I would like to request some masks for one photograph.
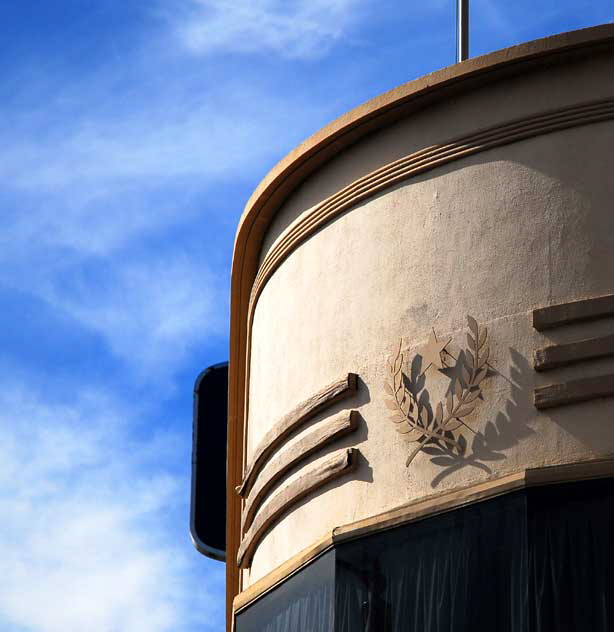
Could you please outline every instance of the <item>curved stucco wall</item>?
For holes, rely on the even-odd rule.
[[[529,116],[612,96],[612,59],[614,52],[591,55],[557,66],[548,66],[526,71],[517,76],[496,78],[463,93],[432,103],[352,146],[350,150],[335,157],[301,184],[285,202],[268,227],[260,253],[261,261],[281,234],[304,212],[362,176],[418,150],[479,130]]]
[[[561,380],[614,372],[614,360],[604,359],[539,373],[532,368],[535,349],[614,331],[612,320],[604,319],[540,333],[533,327],[532,310],[542,306],[614,293],[614,188],[613,167],[614,121],[605,108],[597,118],[580,109],[558,127],[528,126],[526,135],[511,142],[476,151],[381,187],[375,194],[355,203],[287,249],[261,287],[254,304],[249,351],[248,411],[245,462],[273,423],[324,386],[350,371],[359,374],[358,393],[316,416],[280,449],[285,451],[337,410],[359,410],[359,430],[336,442],[332,448],[357,447],[361,452],[357,471],[330,483],[298,503],[271,527],[257,547],[249,570],[243,571],[244,589],[338,526],[366,518],[411,501],[532,467],[589,460],[614,454],[614,399],[601,399],[539,411],[533,405],[534,388]],[[605,51],[482,85],[434,104],[367,137],[314,172],[279,209],[266,232],[260,254],[261,265],[323,201],[369,173],[422,149],[514,121],[585,104],[614,102],[614,53]],[[464,459],[420,452],[407,468],[405,461],[413,445],[394,430],[385,401],[386,360],[402,338],[410,358],[422,352],[433,328],[439,338],[452,339],[449,348],[456,356],[466,343],[468,313],[489,330],[491,376],[483,382],[483,399],[466,421],[479,435],[464,431],[469,445]],[[432,369],[425,374],[432,404],[444,397],[448,379]],[[305,463],[280,486],[282,490],[300,476]],[[316,464],[323,456],[314,456],[306,462]]]

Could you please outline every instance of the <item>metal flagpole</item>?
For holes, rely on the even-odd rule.
[[[456,59],[457,63],[467,59],[469,55],[469,0],[457,0],[457,46]]]

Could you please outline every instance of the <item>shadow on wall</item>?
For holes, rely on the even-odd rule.
[[[358,411],[358,419],[359,421],[357,430],[352,434],[344,438],[340,444],[340,447],[354,447],[366,442],[368,438],[368,426],[362,414]],[[353,479],[368,482],[373,482],[373,470],[368,461],[361,452],[357,452],[356,458],[357,464]],[[357,379],[358,393],[358,398],[355,407],[360,406],[371,401],[368,387],[364,380],[358,375]]]
[[[410,452],[409,462],[420,450],[431,457],[431,463],[443,469],[431,482],[432,488],[436,487],[448,476],[466,467],[474,467],[488,474],[493,473],[488,464],[506,459],[504,451],[515,446],[535,432],[526,423],[526,412],[531,404],[532,385],[531,378],[532,368],[526,358],[514,349],[510,347],[511,364],[509,378],[487,364],[485,378],[496,376],[510,382],[511,394],[502,410],[493,421],[488,421],[482,431],[475,431],[460,413],[458,418],[448,415],[453,425],[447,424],[444,432],[429,438],[422,434]],[[412,361],[409,375],[403,375],[404,385],[416,402],[427,429],[433,429],[444,414],[442,403],[433,404],[426,383],[426,376],[423,370],[424,358],[418,354]],[[441,370],[450,380],[446,396],[446,404],[461,388],[464,381],[463,372],[467,375],[467,354],[463,351],[459,355],[454,366]],[[475,396],[476,403],[484,397],[475,386],[471,391]]]

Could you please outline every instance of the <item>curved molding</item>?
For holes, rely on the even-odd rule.
[[[357,459],[358,449],[350,448],[336,452],[290,484],[280,492],[276,494],[258,515],[244,537],[237,553],[237,566],[244,568],[249,567],[255,550],[269,528],[296,503],[325,484],[355,469],[357,465]]]
[[[358,411],[351,411],[342,413],[320,425],[285,451],[273,458],[261,472],[247,498],[242,512],[242,530],[249,528],[263,500],[274,487],[287,475],[290,470],[316,452],[334,441],[354,431],[358,425]]]
[[[281,565],[237,595],[233,603],[233,613],[237,613],[267,593],[321,555],[340,543],[413,522],[521,489],[560,483],[567,483],[614,476],[614,458],[599,460],[531,468],[463,488],[438,494],[400,506],[372,517],[335,528],[312,545]]]
[[[250,315],[255,309],[255,304],[266,283],[278,267],[297,247],[325,225],[357,204],[402,181],[462,158],[487,150],[529,138],[573,127],[614,119],[614,98],[569,107],[491,127],[450,141],[425,148],[382,167],[348,185],[318,205],[310,212],[294,223],[266,255],[255,279],[250,298]]]
[[[246,470],[243,482],[237,490],[239,495],[246,496],[254,484],[258,474],[272,455],[299,427],[312,418],[318,413],[329,406],[354,394],[357,388],[357,375],[349,372],[346,376],[330,384],[300,404],[273,425],[261,440],[255,449],[254,454]]]

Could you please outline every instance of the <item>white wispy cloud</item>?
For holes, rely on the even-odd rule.
[[[113,353],[142,378],[153,379],[166,376],[181,364],[192,349],[212,336],[223,337],[227,335],[228,298],[222,273],[214,274],[202,256],[184,256],[175,254],[132,261],[128,258],[120,265],[104,265],[94,276],[74,274],[66,279],[56,278],[39,289],[41,295],[54,307],[64,311],[84,326],[102,335]]]
[[[172,375],[194,348],[211,337],[220,338],[227,334],[228,295],[228,270],[210,264],[211,249],[186,252],[184,241],[200,229],[205,243],[216,244],[211,230],[222,230],[223,221],[207,222],[207,215],[219,211],[207,193],[211,186],[252,178],[289,144],[287,137],[301,137],[300,128],[293,123],[297,110],[305,114],[310,104],[301,104],[292,97],[274,103],[257,85],[240,90],[231,82],[207,97],[181,99],[179,88],[160,90],[158,103],[124,103],[122,118],[92,112],[97,95],[104,91],[107,79],[102,78],[97,86],[81,96],[70,91],[63,97],[72,104],[73,116],[67,117],[51,99],[45,114],[36,108],[12,114],[11,123],[0,127],[0,140],[6,150],[0,159],[3,229],[0,235],[0,282],[30,292],[73,318],[75,322],[102,335],[112,353],[141,375]],[[231,250],[233,222],[227,222],[226,249]],[[239,202],[234,215],[238,218],[242,209]],[[222,98],[229,100],[226,109],[220,105]],[[173,231],[173,241],[164,237]]]
[[[329,105],[313,102],[307,93],[274,98],[263,82],[231,79],[204,85],[189,72],[185,78],[155,78],[154,68],[139,65],[124,71],[129,79],[141,74],[150,97],[146,99],[135,90],[128,95],[116,94],[117,112],[107,103],[119,80],[106,70],[83,85],[60,81],[47,99],[34,99],[26,92],[19,109],[1,107],[0,140],[4,149],[0,162],[0,207],[4,222],[0,237],[0,283],[31,293],[74,319],[75,323],[101,335],[113,355],[143,378],[171,377],[199,344],[227,335],[228,293],[228,270],[210,262],[217,242],[229,251],[215,260],[227,260],[232,246],[233,221],[208,221],[208,216],[219,212],[210,188],[255,181],[289,147],[302,138],[308,119],[321,118]],[[195,231],[202,231],[206,251],[185,248]],[[212,235],[214,230],[227,230],[218,240]],[[242,210],[240,199],[234,212],[237,220]]]
[[[3,382],[0,386],[0,557],[2,561],[2,589],[0,593],[0,621],[2,629],[44,632],[158,632],[186,630],[196,623],[194,612],[206,612],[210,627],[203,620],[197,621],[202,629],[218,629],[222,622],[223,598],[212,587],[221,584],[221,571],[214,570],[207,580],[197,574],[196,565],[169,529],[187,489],[187,482],[163,466],[175,446],[173,436],[160,436],[134,441],[127,430],[136,412],[119,405],[106,394],[86,391],[64,404],[43,399],[31,387]]]
[[[28,293],[45,302],[50,309],[85,330],[98,335],[110,352],[128,373],[126,377],[147,383],[169,381],[199,346],[225,340],[228,333],[229,300],[226,277],[229,273],[224,267],[214,270],[203,252],[181,253],[166,249],[136,253],[120,252],[107,257],[63,256],[63,250],[50,248],[35,256],[24,257],[23,261],[6,263],[0,258],[0,284],[6,289]]]
[[[239,87],[232,80],[212,88],[214,93],[195,99],[182,100],[181,95],[162,94],[166,87],[161,85],[158,103],[143,103],[138,99],[120,116],[91,114],[92,104],[86,95],[79,115],[69,118],[49,111],[46,117],[35,111],[26,111],[0,130],[0,139],[7,150],[0,159],[0,177],[3,185],[17,190],[64,191],[76,185],[88,191],[90,197],[106,194],[111,184],[117,190],[136,182],[150,186],[154,178],[160,185],[179,178],[203,178],[206,184],[214,179],[254,175],[254,164],[259,165],[285,147],[289,139],[297,135],[292,124],[298,111],[308,118],[316,106],[291,95],[274,99],[259,86],[247,83]]]
[[[177,22],[177,32],[183,44],[194,53],[209,55],[223,53],[253,54],[266,53],[292,59],[309,59],[325,56],[358,20],[367,4],[361,0],[297,0],[291,3],[280,0],[189,0],[184,3]]]

